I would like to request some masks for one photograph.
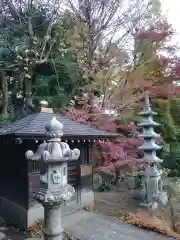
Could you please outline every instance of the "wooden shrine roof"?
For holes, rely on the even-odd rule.
[[[39,112],[41,113],[37,113],[31,114],[17,121],[7,125],[0,129],[0,136],[10,135],[14,135],[17,137],[31,138],[34,137],[45,137],[45,124],[52,119],[54,115],[57,119],[59,121],[64,125],[63,133],[64,133],[63,137],[66,138],[78,138],[83,139],[81,138],[96,139],[103,139],[112,138],[118,136],[118,134],[102,131],[88,125],[82,124],[72,120],[68,117],[58,114],[43,112]]]

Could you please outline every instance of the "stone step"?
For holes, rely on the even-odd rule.
[[[154,232],[147,231],[125,223],[119,220],[115,220],[110,217],[97,214],[85,211],[79,211],[79,212],[72,214],[65,219],[64,220],[64,224],[66,232],[70,235],[82,240],[110,240],[108,239],[115,240],[145,240],[143,239],[150,240],[168,240],[168,237],[158,234]]]
[[[147,240],[176,240],[173,238],[169,238],[165,236],[158,234],[154,232],[144,230],[123,222],[119,220],[112,219],[112,217],[105,216],[90,212],[81,210],[75,213],[63,217],[63,221],[65,230],[69,236],[73,236],[74,240],[114,240],[142,240],[146,239]],[[18,235],[18,230],[15,235],[15,230],[11,229],[6,228],[2,233],[0,229],[0,240],[42,240],[43,238],[34,237],[25,239],[22,235]],[[10,233],[9,235],[9,231],[11,231]]]

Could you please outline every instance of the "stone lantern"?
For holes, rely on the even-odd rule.
[[[61,222],[61,204],[66,201],[67,201],[74,195],[75,191],[73,187],[67,183],[67,162],[73,160],[77,160],[80,155],[80,151],[77,149],[71,150],[66,142],[61,142],[60,138],[63,134],[63,125],[53,117],[52,120],[45,125],[45,134],[48,138],[47,142],[40,144],[35,154],[30,150],[26,152],[26,159],[33,161],[40,161],[40,189],[34,192],[33,191],[33,196],[35,200],[36,200],[44,206],[44,239],[48,240],[49,239],[54,240],[52,239],[61,240],[62,238],[62,234],[63,230]]]
[[[146,91],[144,95],[144,107],[143,111],[138,114],[142,117],[142,121],[138,124],[142,129],[142,134],[141,132],[140,137],[144,139],[144,143],[139,148],[139,150],[143,150],[144,154],[143,163],[145,163],[145,170],[143,173],[143,177],[142,192],[144,192],[146,204],[152,207],[152,208],[156,208],[158,202],[165,204],[167,203],[167,193],[163,192],[162,175],[162,171],[159,166],[162,161],[162,160],[157,157],[156,155],[156,151],[161,149],[162,147],[156,144],[156,139],[160,136],[154,132],[154,127],[159,126],[159,124],[154,121],[153,116],[158,114],[153,111],[152,110],[150,104],[148,92]]]

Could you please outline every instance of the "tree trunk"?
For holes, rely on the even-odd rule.
[[[32,106],[32,80],[30,79],[25,79],[25,102],[26,106]]]
[[[8,78],[6,77],[4,72],[1,72],[0,75],[2,89],[2,93],[3,103],[4,104],[2,113],[1,114],[5,116],[7,116],[8,112]]]
[[[93,111],[95,103],[94,104],[95,99],[93,98],[95,98],[94,93],[90,92],[88,94],[89,103],[88,103],[90,107],[89,112],[90,114],[94,112]]]

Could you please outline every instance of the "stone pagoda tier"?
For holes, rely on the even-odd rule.
[[[153,120],[153,116],[158,114],[152,110],[150,104],[148,93],[147,90],[144,95],[144,106],[143,111],[138,114],[138,115],[142,117],[142,119],[140,123],[137,125],[140,126],[142,129],[142,133],[138,136],[144,139],[144,143],[139,148],[139,150],[143,150],[145,154],[143,161],[145,161],[149,163],[154,163],[161,162],[163,161],[156,156],[156,151],[162,149],[162,146],[160,146],[156,144],[156,139],[161,136],[160,135],[156,133],[155,134],[154,127],[161,125]]]
[[[145,91],[144,96],[144,107],[142,111],[138,115],[142,117],[142,121],[138,124],[142,129],[142,133],[138,136],[144,139],[144,143],[137,149],[145,151],[144,152],[144,157],[142,161],[145,165],[145,169],[146,170],[141,173],[143,177],[142,188],[142,193],[144,193],[144,198],[145,202],[149,205],[160,201],[164,203],[165,205],[166,200],[165,193],[163,193],[162,182],[162,170],[158,167],[160,162],[162,162],[163,161],[156,156],[156,151],[162,149],[162,146],[160,146],[156,144],[156,139],[161,136],[160,135],[156,133],[155,134],[154,127],[156,127],[160,125],[154,121],[153,118],[154,115],[158,115],[151,108],[149,98],[148,91]]]

